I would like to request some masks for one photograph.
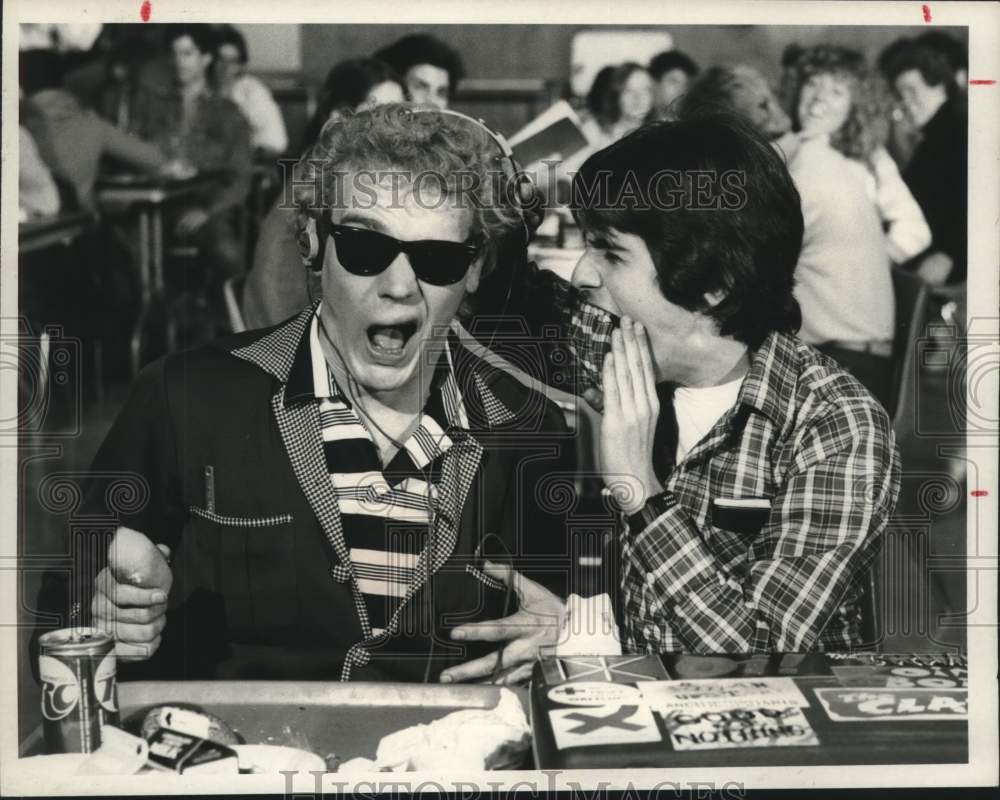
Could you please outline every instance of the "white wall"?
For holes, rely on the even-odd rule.
[[[245,36],[249,53],[249,68],[253,71],[298,71],[302,67],[300,25],[284,24],[237,24],[236,26]]]

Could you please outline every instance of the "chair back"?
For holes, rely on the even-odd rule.
[[[917,359],[917,343],[925,328],[927,320],[928,288],[924,281],[914,273],[893,266],[892,273],[896,310],[896,324],[892,358],[892,373],[893,377],[890,408],[893,425],[898,434],[913,430],[912,420],[915,412],[914,394],[916,389],[915,383],[919,370]]]

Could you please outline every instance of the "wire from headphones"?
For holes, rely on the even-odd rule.
[[[385,430],[364,407],[361,398],[362,387],[349,368],[345,359],[326,328],[321,313],[318,318],[320,328],[325,338],[337,356],[347,377],[345,389],[354,406],[359,410],[366,420],[400,451],[406,446]],[[439,502],[433,495],[433,483],[429,478],[426,482],[427,490],[425,496],[428,513],[428,533],[424,550],[428,571],[426,588],[430,612],[433,616],[434,596],[434,582],[435,574],[432,563],[434,552],[434,538],[438,516]],[[423,675],[423,683],[428,684],[433,661],[436,627],[431,618],[430,645]],[[356,396],[352,390],[352,384],[359,391]]]
[[[506,582],[502,613],[500,618],[506,618],[510,613],[510,603],[513,592],[514,566],[512,554],[503,539],[495,533],[489,531],[481,540],[476,550],[475,557],[485,559],[482,553],[483,546],[489,541],[496,540],[503,552],[509,572],[509,576]],[[489,682],[495,684],[502,670],[502,647],[497,654],[497,659]]]

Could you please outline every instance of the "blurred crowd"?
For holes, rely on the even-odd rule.
[[[225,285],[236,281],[242,323],[252,328],[278,323],[308,303],[308,289],[298,263],[291,213],[277,184],[253,224],[245,224],[256,164],[275,170],[276,158],[309,155],[326,121],[380,104],[407,101],[448,108],[465,73],[462,56],[439,39],[419,32],[388,44],[368,57],[344,60],[331,66],[302,137],[290,140],[283,115],[266,82],[248,72],[250,54],[241,31],[230,25],[105,26],[87,29],[23,25],[20,59],[20,204],[22,221],[77,208],[101,214],[94,189],[105,176],[139,173],[169,181],[207,173],[217,178],[209,188],[170,210],[165,223],[168,241],[187,243],[198,255],[175,269],[209,319],[205,337],[225,331],[232,321],[224,303]],[[800,336],[844,363],[881,399],[887,394],[885,363],[895,334],[892,265],[909,270],[933,287],[961,287],[966,275],[967,55],[961,42],[936,30],[890,44],[872,64],[857,50],[837,45],[792,46],[774,56],[781,66],[781,85],[774,87],[751,65],[700,64],[678,49],[658,54],[647,63],[614,63],[599,70],[587,95],[575,100],[589,146],[576,160],[612,144],[640,127],[718,106],[745,118],[767,135],[782,152],[801,198],[806,230],[795,281],[804,319]],[[96,243],[112,283],[126,283],[124,260],[106,240]],[[104,301],[128,307],[127,299],[105,292]]]

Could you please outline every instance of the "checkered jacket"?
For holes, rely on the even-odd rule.
[[[795,337],[774,333],[756,351],[734,407],[670,472],[663,492],[649,499],[644,508],[628,519],[621,539],[622,559],[623,643],[627,650],[654,652],[794,652],[844,649],[859,641],[861,586],[897,500],[900,486],[900,459],[886,412],[852,376]],[[770,502],[770,512],[725,508],[716,500],[757,498]],[[661,415],[667,415],[658,449],[672,455],[677,443],[670,440],[672,403],[661,403]]]
[[[544,503],[535,488],[549,472],[566,470],[561,453],[572,450],[563,416],[555,405],[449,339],[466,418],[446,428],[452,444],[435,469],[438,499],[429,535],[388,624],[371,624],[362,589],[365,576],[351,558],[344,513],[325,454],[320,405],[316,402],[307,333],[314,309],[307,309],[275,328],[250,331],[156,361],[143,371],[97,456],[86,491],[85,511],[88,518],[127,525],[172,548],[173,581],[161,647],[150,661],[120,666],[132,678],[158,679],[415,680],[496,650],[495,643],[452,643],[449,629],[465,622],[495,619],[513,611],[505,588],[480,570],[482,553],[502,562],[495,538],[507,549],[515,568],[563,593],[566,580],[565,512]],[[118,487],[127,477],[137,488],[127,497]],[[92,585],[94,577],[80,570],[82,583]],[[87,553],[107,547],[95,541]]]

